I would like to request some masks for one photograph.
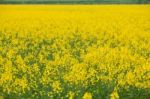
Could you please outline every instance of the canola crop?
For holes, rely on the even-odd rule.
[[[0,99],[148,99],[150,96],[150,5],[0,5]]]

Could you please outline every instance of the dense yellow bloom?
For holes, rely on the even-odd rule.
[[[1,75],[0,84],[4,82],[11,81],[12,79],[12,73],[4,73]]]
[[[69,99],[74,99],[75,93],[71,92],[68,93]]]
[[[27,80],[23,78],[24,79],[16,79],[14,83],[16,88],[17,93],[18,92],[21,91],[25,92],[26,91],[24,90],[28,88],[28,84]]]
[[[150,5],[31,5],[0,5],[0,98],[9,99],[76,99],[104,99],[108,98],[113,99],[120,99],[124,98],[129,99],[148,99],[150,95]]]
[[[112,94],[111,92],[110,99],[119,99],[119,96],[117,92],[115,90]]]
[[[83,99],[92,99],[92,95],[93,94],[86,92],[83,97]]]
[[[53,91],[57,93],[58,93],[62,91],[61,84],[59,81],[54,81],[52,84]]]

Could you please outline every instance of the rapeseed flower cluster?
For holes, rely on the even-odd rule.
[[[0,99],[148,99],[150,96],[150,12],[150,5],[51,5],[53,6],[45,5],[34,5],[30,6],[26,5],[0,5]]]

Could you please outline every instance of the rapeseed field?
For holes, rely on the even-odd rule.
[[[150,97],[150,5],[0,5],[0,99],[149,99]]]

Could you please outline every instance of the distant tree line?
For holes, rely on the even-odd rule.
[[[150,0],[0,0],[0,4],[150,4]]]

